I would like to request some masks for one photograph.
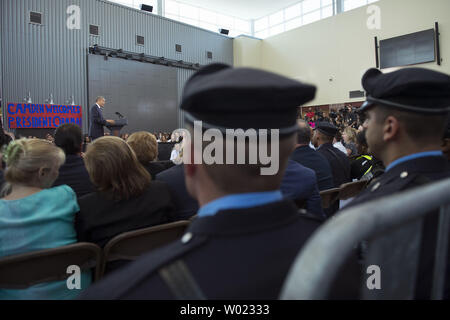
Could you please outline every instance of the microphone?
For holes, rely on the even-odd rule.
[[[123,114],[122,116],[121,113],[118,112],[114,113],[120,117],[120,118],[124,118]]]

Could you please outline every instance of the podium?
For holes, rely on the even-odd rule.
[[[115,136],[120,137],[120,132],[124,126],[128,125],[128,119],[126,118],[122,118],[124,119],[119,119],[115,120],[115,124],[113,125],[107,124],[106,127],[111,131],[111,135]]]

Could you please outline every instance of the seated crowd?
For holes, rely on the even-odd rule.
[[[380,185],[393,193],[418,185],[412,182],[396,189],[385,178],[405,163],[429,160],[434,161],[433,172],[420,169],[430,182],[449,177],[450,145],[449,123],[445,129],[446,111],[438,115],[423,115],[434,128],[421,128],[421,115],[377,105],[363,106],[364,113],[349,107],[326,114],[310,110],[304,117],[296,118],[297,107],[311,101],[315,95],[315,87],[266,72],[252,69],[235,69],[219,64],[208,66],[191,78],[186,85],[181,109],[218,128],[285,128],[280,137],[279,149],[280,171],[272,176],[259,175],[262,163],[247,165],[192,164],[181,162],[184,148],[195,148],[182,139],[161,133],[139,132],[120,137],[106,136],[92,141],[74,124],[63,124],[45,139],[25,138],[14,140],[0,131],[2,166],[0,170],[0,258],[33,251],[59,247],[78,242],[91,242],[103,247],[116,236],[126,232],[196,217],[182,240],[151,252],[132,264],[119,261],[108,266],[107,272],[118,271],[91,287],[92,278],[89,272],[83,272],[82,285],[85,291],[81,298],[170,299],[175,298],[162,280],[161,268],[180,262],[189,269],[208,298],[277,299],[290,265],[307,240],[327,219],[340,212],[339,200],[329,208],[323,208],[320,193],[353,181],[366,180],[368,187],[349,206],[384,196],[376,192]],[[65,281],[37,285],[23,290],[0,289],[0,299],[75,299],[81,293],[67,289]],[[158,142],[176,142],[170,161],[158,161]],[[368,72],[363,79],[366,91],[374,93],[377,80],[384,76]],[[442,88],[450,88],[450,77],[432,71],[424,73],[423,78],[440,78]],[[437,104],[423,108],[435,108],[450,101],[450,92],[435,90]],[[407,169],[413,177],[417,166],[411,165]],[[406,89],[398,89],[397,94],[408,96]],[[192,132],[194,126],[190,122],[187,129]],[[409,154],[417,157],[405,159]],[[256,79],[259,87],[253,88]],[[252,118],[255,111],[261,114]]]

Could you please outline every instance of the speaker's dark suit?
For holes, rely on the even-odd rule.
[[[107,123],[103,116],[101,108],[96,104],[95,105],[91,107],[90,112],[89,119],[90,117],[89,135],[93,141],[94,140],[104,136],[104,127]]]

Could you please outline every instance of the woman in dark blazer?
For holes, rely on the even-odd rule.
[[[171,222],[174,208],[167,184],[157,181],[152,181],[150,176],[137,159],[135,154],[127,143],[118,137],[104,137],[96,140],[89,146],[84,159],[89,176],[98,191],[79,198],[80,211],[76,218],[76,228],[79,241],[95,243],[102,247],[111,239],[121,233]]]

